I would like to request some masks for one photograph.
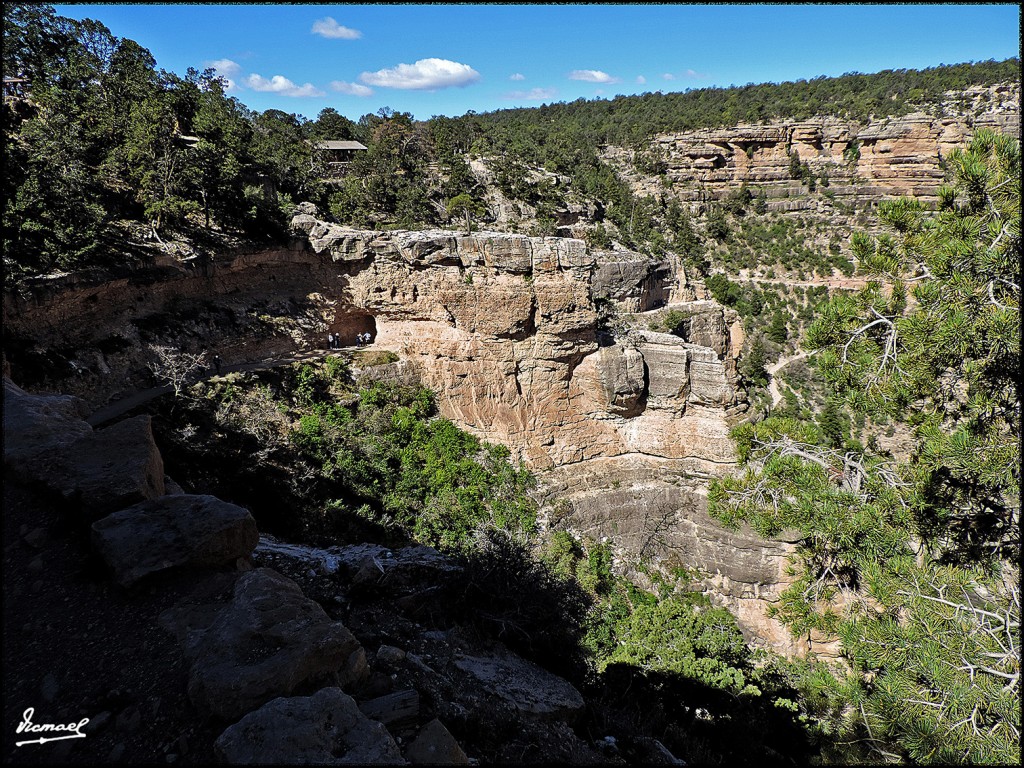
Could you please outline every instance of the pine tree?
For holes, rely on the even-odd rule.
[[[792,527],[803,532],[796,583],[784,594],[775,613],[798,634],[814,628],[839,635],[850,671],[848,675],[817,666],[805,677],[806,702],[824,732],[838,733],[865,758],[930,763],[1020,763],[1020,604],[1016,566],[1019,549],[1020,469],[1020,404],[1016,383],[1020,377],[1020,145],[1015,139],[979,129],[969,146],[947,157],[953,183],[941,189],[939,210],[929,215],[916,200],[898,200],[881,205],[879,215],[888,232],[875,237],[858,233],[851,242],[862,268],[885,280],[888,290],[875,283],[856,295],[833,297],[808,332],[806,345],[818,351],[816,363],[838,401],[855,413],[901,421],[914,431],[912,460],[896,465],[872,453],[839,449],[828,410],[817,424],[775,417],[733,431],[746,474],[711,484],[710,511],[728,525],[747,520],[764,536]]]
[[[759,334],[753,341],[748,352],[740,363],[740,371],[747,380],[758,386],[766,386],[768,382],[767,363],[767,354],[763,339]]]

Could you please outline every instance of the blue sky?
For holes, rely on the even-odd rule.
[[[936,5],[413,5],[116,5],[80,4],[53,6],[59,15],[100,20],[117,36],[131,38],[151,51],[160,67],[183,75],[188,67],[214,66],[232,82],[231,93],[254,110],[273,108],[313,118],[328,105],[352,119],[386,106],[424,119],[437,114],[450,115],[613,95],[794,80],[895,68],[915,68],[1017,56],[1020,50],[1020,13],[1016,4]]]

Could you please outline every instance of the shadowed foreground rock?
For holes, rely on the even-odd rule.
[[[93,524],[93,544],[113,571],[118,584],[128,588],[149,574],[185,566],[214,566],[230,563],[240,558],[249,558],[260,537],[255,522],[248,510],[209,495],[175,495],[141,503],[115,513]]]
[[[92,432],[92,428],[83,420],[90,410],[87,404],[78,398],[65,395],[30,395],[5,377],[3,384],[4,461],[6,466],[34,479],[32,458],[46,451],[71,444]]]
[[[398,747],[383,724],[370,720],[361,713],[353,699],[336,687],[322,689],[310,697],[276,698],[229,727],[214,743],[219,756],[229,764],[272,764],[369,765],[405,764]]]
[[[342,623],[331,621],[319,605],[306,597],[293,581],[270,569],[258,569],[241,575],[235,586],[232,599],[219,613],[212,623],[186,650],[194,658],[188,688],[190,698],[203,714],[227,720],[234,719],[276,697],[289,695],[325,682],[348,686],[366,673],[365,653],[359,643]]]
[[[470,761],[459,744],[443,724],[435,718],[424,726],[405,752],[410,763],[417,764],[467,765]]]
[[[86,408],[80,399],[70,397],[29,395],[5,378],[4,385],[4,465],[18,477],[35,485],[41,485],[71,503],[79,505],[84,516],[91,521],[135,503],[161,496],[166,492],[163,462],[153,436],[150,417],[142,416],[122,421],[106,429],[94,431],[83,419]]]

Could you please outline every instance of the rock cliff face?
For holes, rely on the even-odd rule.
[[[951,95],[941,115],[918,112],[901,117],[878,120],[865,124],[838,118],[820,117],[805,121],[784,120],[657,136],[653,143],[667,162],[667,175],[679,199],[695,203],[722,198],[742,184],[756,185],[768,197],[768,210],[789,211],[816,207],[816,201],[790,199],[802,196],[801,182],[790,177],[790,153],[795,151],[814,173],[827,172],[831,180],[830,191],[839,200],[859,195],[874,199],[910,195],[932,203],[943,177],[941,161],[954,147],[961,146],[978,127],[989,127],[1011,135],[1020,134],[1020,88],[1018,83],[985,87],[976,87]],[[611,147],[606,154],[624,169],[629,150]],[[663,189],[634,177],[634,184],[645,194],[659,194]]]
[[[308,236],[313,249],[348,267],[333,328],[373,325],[377,345],[397,351],[438,395],[442,413],[483,438],[510,446],[533,467],[541,470],[596,458],[640,453],[678,461],[690,469],[716,474],[734,461],[727,430],[745,407],[745,395],[737,388],[736,361],[729,338],[736,317],[711,302],[693,303],[694,325],[705,329],[690,342],[669,334],[635,333],[611,342],[601,340],[594,298],[613,297],[629,309],[644,309],[668,295],[667,270],[632,253],[594,254],[579,240],[490,233],[461,236],[445,231],[367,233],[326,224],[308,215],[299,215],[293,225]]]
[[[686,302],[682,336],[635,330],[612,340],[598,329],[595,298],[609,298],[628,311],[640,311],[673,296],[668,269],[629,253],[592,253],[578,240],[484,233],[463,237],[448,232],[360,233],[300,215],[292,225],[308,235],[312,248],[349,267],[343,291],[346,306],[335,322],[373,321],[378,345],[397,351],[437,394],[442,413],[483,438],[510,446],[540,474],[540,495],[548,520],[592,538],[613,540],[625,568],[640,557],[666,568],[685,567],[701,574],[697,582],[736,612],[749,638],[790,654],[800,650],[782,627],[766,617],[765,608],[786,587],[785,560],[793,546],[766,542],[749,531],[726,531],[706,514],[705,479],[732,469],[735,459],[728,432],[747,407],[735,370],[741,332],[735,314],[710,301]]]

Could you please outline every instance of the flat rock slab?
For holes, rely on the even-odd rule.
[[[336,687],[323,689],[308,697],[275,698],[225,730],[215,743],[215,749],[221,759],[230,764],[406,765],[397,745],[383,724],[369,719],[361,713],[353,699]]]
[[[259,535],[255,522],[248,510],[208,495],[174,495],[140,503],[110,515],[93,524],[93,544],[114,573],[117,583],[127,587],[154,573],[187,566],[217,566],[250,556],[258,541]]]
[[[191,700],[205,716],[233,720],[275,698],[314,688],[320,684],[347,685],[363,677],[367,670],[365,651],[341,622],[332,621],[317,603],[305,597],[297,584],[273,570],[262,568],[244,573],[235,584],[232,597],[205,631],[190,633],[186,651],[193,659],[188,689]]]
[[[567,681],[524,659],[511,655],[476,657],[466,656],[455,661],[455,666],[476,678],[485,690],[510,704],[523,714],[564,719],[577,715],[584,708],[584,701],[580,693]]]

